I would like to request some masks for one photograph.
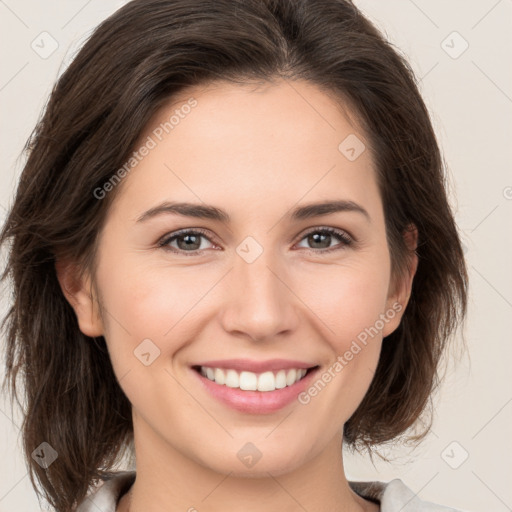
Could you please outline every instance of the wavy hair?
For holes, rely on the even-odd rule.
[[[372,450],[374,445],[393,440],[418,423],[440,381],[439,365],[448,342],[466,313],[468,277],[459,235],[447,196],[447,173],[426,106],[419,93],[418,82],[406,59],[349,0],[133,0],[100,23],[54,86],[40,119],[24,147],[27,158],[0,237],[0,246],[10,249],[0,281],[11,279],[10,305],[3,322],[6,377],[3,386],[23,409],[23,448],[33,487],[37,478],[50,505],[60,512],[72,511],[97,481],[111,475],[113,466],[133,443],[132,406],[117,382],[103,337],[91,338],[80,332],[74,311],[62,293],[55,271],[56,254],[78,261],[81,269],[94,270],[98,236],[117,188],[100,201],[93,194],[123,165],[151,117],[177,93],[188,86],[220,80],[236,83],[304,79],[330,93],[357,116],[373,153],[384,211],[393,282],[406,271],[409,253],[402,235],[412,223],[418,228],[418,265],[409,302],[399,327],[383,343],[377,370],[364,399],[344,427],[344,439],[349,448]],[[44,441],[58,453],[58,458],[45,469],[30,455]],[[431,424],[413,438],[419,441],[428,431]]]

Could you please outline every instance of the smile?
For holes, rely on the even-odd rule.
[[[314,376],[319,370],[320,366],[301,362],[279,359],[263,362],[239,360],[210,361],[197,364],[191,366],[192,373],[199,382],[203,391],[209,396],[224,405],[239,412],[254,414],[269,414],[277,411],[297,401],[297,396],[310,385]]]
[[[224,385],[231,388],[238,388],[242,390],[266,392],[271,391],[293,385],[304,377],[308,370],[303,368],[302,369],[294,368],[286,370],[282,369],[276,372],[268,371],[259,374],[248,371],[243,371],[239,372],[234,369],[210,368],[212,367],[199,366],[199,372],[210,380],[220,385]]]

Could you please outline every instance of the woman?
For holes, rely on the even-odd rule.
[[[134,0],[123,7],[97,28],[55,86],[45,113],[27,145],[28,157],[0,242],[12,241],[3,277],[13,279],[14,301],[8,316],[6,363],[9,390],[15,393],[17,373],[22,372],[26,404],[23,440],[33,486],[38,478],[46,500],[58,511],[263,510],[355,511],[446,510],[422,501],[401,481],[349,482],[344,472],[341,446],[368,451],[415,428],[439,380],[436,369],[448,340],[466,313],[467,275],[460,240],[445,191],[442,160],[428,113],[407,63],[349,1],[204,1]],[[115,465],[125,453],[135,455],[136,471],[115,472]],[[412,438],[419,440],[428,433],[428,427]]]

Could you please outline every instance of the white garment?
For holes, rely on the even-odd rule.
[[[348,481],[350,487],[359,495],[364,498],[380,504],[380,512],[458,512],[457,510],[421,500],[399,479],[395,479],[389,482],[371,481],[362,482]],[[113,478],[106,480],[91,492],[79,505],[75,512],[115,512],[120,497],[128,491],[135,479],[136,471],[119,471]]]

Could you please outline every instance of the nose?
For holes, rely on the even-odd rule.
[[[245,336],[255,341],[275,340],[276,336],[292,332],[296,327],[299,319],[297,306],[300,302],[288,285],[289,277],[284,264],[273,258],[270,250],[266,250],[254,261],[249,263],[242,258],[237,256],[228,280],[225,284],[227,297],[221,313],[223,328],[232,335]]]

